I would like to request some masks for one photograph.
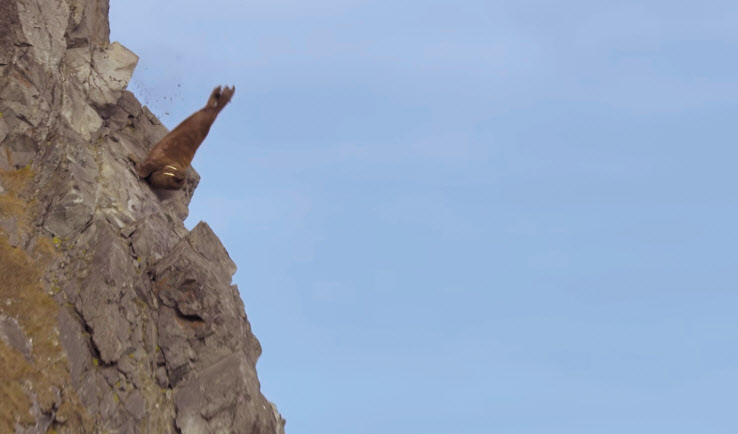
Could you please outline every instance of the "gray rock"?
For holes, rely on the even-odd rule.
[[[24,59],[26,64],[16,64],[6,67],[11,70],[8,79],[4,87],[0,89],[0,110],[3,114],[2,117],[7,124],[8,134],[14,132],[31,136],[37,135],[42,131],[46,131],[51,108],[44,88],[45,84],[39,84],[33,81],[35,79],[28,72],[28,68],[38,69],[42,67],[32,60]],[[38,71],[32,75],[43,74]]]
[[[61,115],[68,123],[71,128],[80,135],[80,138],[85,142],[90,141],[95,133],[102,127],[103,121],[96,111],[88,104],[87,99],[81,88],[81,82],[76,85],[66,85],[61,110]]]
[[[163,388],[165,388],[169,387],[169,383],[168,376],[165,366],[161,366],[157,368],[156,376],[158,385]]]
[[[24,40],[30,44],[32,55],[39,60],[39,63],[49,70],[56,68],[63,57],[66,47],[66,42],[64,37],[67,27],[69,15],[69,5],[63,0],[47,0],[42,2],[36,1],[16,1],[22,30],[25,36]]]
[[[191,232],[182,224],[200,177],[194,169],[188,169],[185,189],[173,192],[157,191],[137,178],[128,154],[143,157],[168,132],[165,126],[125,88],[138,58],[118,43],[109,43],[108,0],[4,0],[0,21],[0,169],[13,170],[30,165],[31,171],[23,196],[28,202],[29,223],[5,216],[0,221],[4,238],[33,258],[48,292],[59,306],[57,321],[59,348],[55,360],[66,360],[69,373],[55,380],[58,400],[44,408],[32,397],[32,425],[16,427],[18,432],[45,432],[52,429],[70,432],[165,433],[184,432],[283,433],[284,420],[261,393],[255,366],[262,349],[253,334],[237,289],[230,281],[237,267],[209,225],[200,222]],[[0,318],[0,339],[32,361],[37,350],[30,343],[57,331],[21,327],[24,319],[5,315]],[[55,414],[60,397],[76,400],[84,409],[77,414]],[[91,420],[89,427],[73,425],[86,418]],[[29,391],[47,386],[30,384]],[[0,195],[9,188],[0,185]]]
[[[0,314],[0,339],[4,341],[9,346],[24,355],[27,360],[31,360],[31,356],[32,346],[31,342],[21,328],[16,319]]]
[[[26,135],[16,134],[10,134],[0,147],[0,170],[15,170],[23,168],[31,163],[38,150],[39,146],[37,142]],[[0,128],[2,125],[2,119],[0,119]]]
[[[138,61],[138,56],[117,42],[110,44],[93,51],[92,60],[94,67],[89,79],[90,97],[93,102],[101,106],[108,104],[116,104],[121,95],[122,91],[126,88],[136,66]]]
[[[137,56],[118,42],[98,47],[92,50],[86,46],[68,49],[65,58],[65,65],[70,74],[73,74],[82,85],[84,90],[93,104],[99,107],[104,107],[110,104],[116,104],[132,75],[138,60]]]
[[[169,222],[165,217],[159,214],[154,214],[147,218],[139,220],[136,224],[135,229],[130,236],[132,249],[135,255],[148,263],[156,263],[180,241],[181,237],[175,230],[170,227]]]
[[[16,2],[6,1],[2,3],[3,12],[0,16],[0,71],[3,71],[5,65],[10,64],[16,53],[17,45],[27,45],[28,43],[26,39],[20,30],[20,26],[18,14],[18,6]]]
[[[4,141],[8,134],[10,130],[10,128],[4,118],[0,115],[0,144]]]
[[[107,0],[68,0],[71,9],[70,20],[67,37],[68,47],[72,48],[81,46],[92,45],[103,45],[108,43],[110,31],[108,17],[109,5]]]
[[[28,240],[28,234],[20,230],[19,229],[19,217],[13,216],[4,217],[0,216],[0,228],[5,235],[10,246],[17,247],[24,245]]]
[[[85,337],[85,332],[79,320],[72,315],[68,309],[60,309],[58,324],[60,335],[60,340],[66,351],[72,383],[79,388],[83,373],[91,369],[93,365],[91,350],[88,341]]]
[[[134,94],[129,91],[123,91],[117,103],[125,112],[134,117],[138,116],[141,112],[142,107],[139,101],[135,98]]]
[[[49,213],[45,217],[43,225],[45,229],[55,236],[62,239],[67,239],[80,232],[88,226],[92,219],[94,210],[93,206],[80,191],[72,189],[59,199],[54,201],[51,206]]]
[[[143,397],[141,393],[137,390],[129,395],[126,400],[125,405],[126,410],[130,413],[133,418],[138,421],[144,417],[145,413],[145,402]]]

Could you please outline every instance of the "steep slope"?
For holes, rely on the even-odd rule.
[[[262,349],[251,331],[237,288],[230,282],[236,267],[211,229],[203,222],[189,232],[182,223],[199,177],[191,168],[184,191],[157,193],[134,175],[127,154],[142,156],[168,131],[126,88],[138,58],[119,43],[109,43],[108,0],[0,0],[0,395],[0,432],[186,432],[283,433],[284,420],[260,392],[255,365]]]

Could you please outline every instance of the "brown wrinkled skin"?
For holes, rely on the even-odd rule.
[[[129,156],[136,164],[136,170],[138,175],[142,180],[147,178],[152,187],[166,189],[179,189],[184,186],[186,178],[186,170],[189,166],[197,150],[207,135],[211,126],[222,109],[227,105],[235,91],[235,87],[226,87],[222,89],[219,85],[212,92],[205,107],[194,113],[172,130],[158,143],[151,150],[142,164],[135,157]]]

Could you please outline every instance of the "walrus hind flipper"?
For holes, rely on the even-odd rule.
[[[235,87],[233,86],[230,87],[226,86],[225,87],[217,86],[212,92],[209,98],[208,102],[208,106],[215,108],[219,112],[228,104],[232,97],[235,91]]]
[[[167,189],[179,189],[183,187],[186,179],[186,172],[178,164],[174,163],[151,173],[149,180],[152,187]]]

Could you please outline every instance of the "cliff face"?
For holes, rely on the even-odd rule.
[[[199,177],[191,168],[184,191],[156,192],[136,177],[127,156],[130,152],[141,157],[168,131],[126,88],[138,58],[119,43],[109,43],[108,0],[0,0],[0,397],[0,432],[109,432],[132,433],[202,432],[283,433],[284,420],[260,392],[255,365],[262,349],[250,329],[237,289],[230,279],[237,268],[212,230],[203,222],[189,232],[182,223]]]

